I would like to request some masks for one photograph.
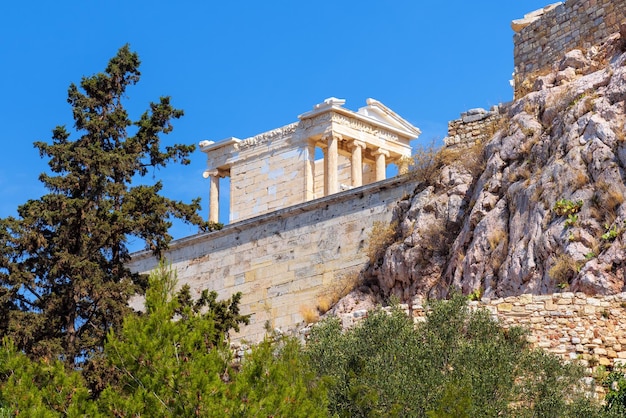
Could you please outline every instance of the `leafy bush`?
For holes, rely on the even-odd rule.
[[[494,322],[486,311],[469,312],[465,298],[456,295],[452,300],[434,303],[425,322],[415,327],[412,320],[396,308],[389,314],[383,310],[374,311],[362,324],[343,333],[338,319],[325,320],[313,329],[306,351],[312,366],[320,376],[330,376],[329,399],[329,412],[341,417],[388,416],[446,417],[527,416],[560,417],[579,416],[577,410],[585,410],[588,417],[599,413],[599,408],[583,395],[581,383],[582,369],[574,365],[564,365],[557,358],[542,351],[529,348],[523,331],[516,328],[505,331]]]
[[[567,199],[559,199],[555,204],[553,209],[555,213],[559,216],[566,216],[573,215],[579,212],[583,205],[583,201],[579,200],[575,202]]]
[[[622,414],[622,416],[626,416],[626,380],[625,369],[622,367],[617,367],[612,371],[610,372],[603,382],[602,382],[607,391],[605,399],[605,410]]]

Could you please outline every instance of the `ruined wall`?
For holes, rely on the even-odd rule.
[[[468,110],[467,112],[462,113],[460,119],[450,121],[448,124],[448,135],[444,140],[445,146],[452,146],[460,144],[471,144],[476,142],[485,141],[489,139],[497,129],[498,124],[504,111],[499,106],[494,106],[491,110],[487,111],[480,108]]]
[[[535,21],[514,35],[514,56],[516,97],[518,97],[519,90],[528,76],[533,73],[544,69],[559,61],[567,51],[577,48],[589,48],[600,43],[611,34],[619,31],[620,22],[626,17],[626,0],[567,0],[566,2],[547,12],[539,19]]]
[[[412,192],[415,185],[405,176],[390,179],[304,203],[229,225],[222,230],[178,240],[173,243],[166,256],[177,272],[180,285],[189,284],[194,298],[198,297],[203,289],[216,290],[222,299],[242,291],[241,309],[243,314],[252,314],[251,324],[243,328],[241,336],[234,336],[255,342],[263,338],[266,320],[273,326],[286,330],[302,322],[302,307],[315,308],[320,291],[342,275],[357,272],[365,266],[367,259],[364,249],[367,245],[369,231],[375,221],[390,223],[394,207],[399,200]],[[158,261],[150,254],[145,252],[134,255],[129,267],[133,271],[145,273],[155,268]],[[143,302],[137,299],[132,305],[138,309]]]

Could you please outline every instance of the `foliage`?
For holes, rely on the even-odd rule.
[[[602,383],[607,391],[605,398],[605,410],[621,414],[621,416],[626,416],[626,375],[623,367],[617,367],[607,375]]]
[[[440,165],[438,156],[440,151],[439,147],[436,147],[434,141],[430,145],[426,146],[418,147],[413,157],[413,160],[409,167],[409,173],[418,183],[433,184],[440,169]]]
[[[578,221],[578,214],[568,214],[564,225],[565,225],[566,229],[568,227],[572,227],[576,225]]]
[[[326,320],[314,327],[306,351],[312,366],[319,375],[329,375],[331,379],[329,394],[329,413],[341,416],[427,416],[431,417],[462,416],[542,416],[551,417],[578,416],[575,407],[589,412],[589,417],[598,412],[598,407],[582,395],[581,381],[582,369],[574,365],[564,365],[557,358],[542,351],[530,349],[521,330],[516,328],[505,331],[494,322],[486,311],[469,312],[465,298],[456,295],[452,300],[434,303],[425,323],[414,327],[413,321],[396,308],[389,314],[381,310],[374,312],[361,324],[343,333],[337,319]]]
[[[579,271],[581,267],[581,263],[577,261],[571,256],[564,253],[559,255],[555,258],[553,266],[548,270],[548,274],[551,279],[553,279],[556,285],[565,285],[569,284]]]
[[[89,399],[89,393],[79,373],[74,371],[66,372],[63,363],[58,360],[42,359],[34,362],[24,354],[18,351],[15,346],[9,339],[4,338],[0,347],[0,393],[1,417],[17,415],[47,417],[76,416],[94,416],[96,409],[94,404]]]
[[[185,287],[178,294],[174,293],[175,277],[167,267],[162,264],[149,278],[149,287],[146,293],[146,314],[141,316],[130,316],[125,319],[123,327],[119,334],[110,331],[104,354],[116,373],[116,379],[102,393],[100,397],[102,411],[108,415],[131,416],[139,415],[158,416],[186,416],[197,415],[206,416],[210,411],[212,404],[215,411],[228,407],[225,397],[227,377],[230,371],[230,353],[224,341],[228,331],[243,322],[247,323],[249,317],[240,315],[238,305],[240,295],[235,295],[232,300],[215,302],[215,294],[204,294],[197,303],[191,303],[189,289]]]
[[[481,288],[477,288],[479,289],[474,289],[472,292],[467,295],[469,301],[480,301],[482,297],[482,293],[483,293]]]
[[[239,294],[229,300],[217,302],[212,294],[202,296],[198,302],[190,303],[188,287],[174,295],[175,279],[171,271],[162,265],[150,278],[150,286],[146,295],[146,315],[128,318],[119,336],[111,332],[104,353],[118,372],[118,380],[104,390],[99,400],[100,410],[105,416],[201,416],[205,417],[288,416],[322,416],[326,411],[325,388],[306,367],[299,343],[291,338],[267,339],[254,348],[239,365],[233,360],[225,338],[230,329],[238,329],[238,324],[249,322],[247,317],[239,314]]]
[[[31,200],[18,208],[18,216],[0,220],[0,335],[10,335],[19,349],[34,357],[62,358],[70,363],[80,362],[101,349],[109,329],[119,330],[123,317],[131,312],[127,303],[130,296],[145,289],[145,281],[124,266],[129,259],[127,244],[131,238],[139,238],[158,256],[172,239],[168,232],[171,216],[194,224],[205,225],[198,214],[199,199],[187,204],[161,197],[161,182],[131,186],[133,182],[170,162],[190,163],[187,157],[193,150],[194,146],[176,145],[160,148],[160,136],[172,131],[171,119],[182,117],[183,111],[173,108],[168,97],[162,97],[135,121],[131,121],[123,105],[127,87],[136,84],[140,77],[138,56],[125,45],[109,62],[104,72],[82,79],[80,85],[70,84],[68,95],[76,128],[76,139],[71,139],[64,125],[53,129],[52,143],[35,142],[41,156],[49,158],[50,171],[39,176],[49,193],[36,200]]]
[[[327,409],[326,391],[323,380],[317,378],[308,368],[299,342],[290,338],[269,338],[253,348],[240,363],[233,360],[225,336],[232,325],[243,323],[247,318],[238,313],[238,298],[217,302],[188,303],[184,292],[174,293],[175,279],[169,268],[162,266],[151,275],[146,298],[147,311],[144,315],[127,317],[119,335],[111,330],[101,356],[111,374],[107,386],[102,392],[90,393],[79,372],[66,370],[60,361],[32,360],[22,353],[6,338],[0,350],[0,412],[12,416],[16,415],[50,417],[67,416],[114,417],[148,416],[160,417],[171,416],[241,417],[254,416],[325,416]]]
[[[606,232],[602,235],[602,239],[610,242],[615,240],[623,231],[623,229],[614,224],[615,225],[609,226],[608,223],[605,227]]]
[[[244,417],[258,417],[262,416],[271,417],[320,417],[327,416],[327,392],[324,380],[317,378],[306,361],[300,343],[294,338],[281,336],[276,338],[267,338],[254,348],[252,352],[244,358],[241,372],[235,376],[233,405],[231,411],[231,416]]]
[[[555,204],[553,209],[555,213],[559,216],[568,216],[573,215],[579,212],[583,205],[583,201],[579,200],[575,202],[567,199],[559,199]]]
[[[427,146],[419,146],[416,150],[412,162],[409,167],[409,174],[414,178],[416,182],[428,185],[434,185],[440,173],[442,167],[455,164],[465,170],[475,178],[485,169],[485,163],[483,154],[484,144],[479,141],[469,144],[462,144],[451,147],[437,148],[434,142]]]

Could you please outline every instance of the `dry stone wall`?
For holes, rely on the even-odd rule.
[[[496,130],[499,122],[503,114],[503,110],[498,106],[494,106],[488,111],[481,108],[471,109],[461,114],[461,118],[448,122],[448,136],[444,139],[444,143],[447,147],[462,144],[470,144],[486,140],[490,138]]]
[[[529,75],[549,67],[554,63],[559,61],[568,51],[577,48],[585,49],[601,43],[610,35],[619,31],[620,22],[626,18],[626,0],[569,0],[547,12],[541,17],[514,35],[514,55],[516,98],[523,83]]]

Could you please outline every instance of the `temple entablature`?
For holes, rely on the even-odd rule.
[[[314,106],[312,110],[298,116],[299,121],[246,139],[230,138],[217,142],[209,141],[200,142],[200,149],[207,155],[207,167],[203,176],[210,179],[210,199],[209,220],[217,222],[219,218],[219,178],[230,177],[230,222],[238,221],[356,187],[385,179],[387,164],[397,164],[400,173],[406,170],[411,154],[410,141],[417,138],[422,132],[377,100],[367,99],[366,106],[354,111],[344,108],[345,100],[330,98]]]

